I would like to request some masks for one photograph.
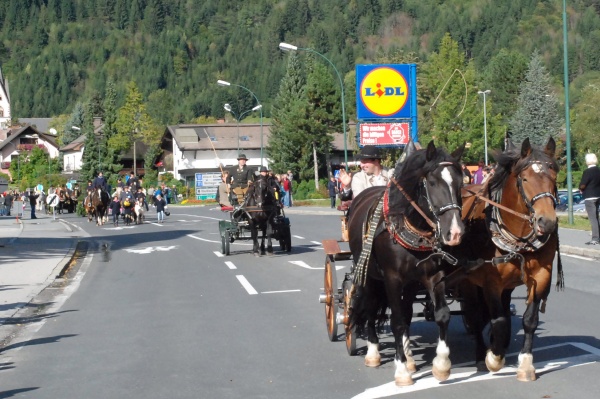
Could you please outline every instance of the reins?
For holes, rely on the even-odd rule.
[[[400,191],[409,202],[416,211],[420,214],[433,230],[437,230],[437,225],[430,219],[418,205],[405,191],[394,178],[392,175],[388,184],[388,190],[391,185],[389,184],[394,182],[395,187]]]
[[[512,214],[527,221],[531,222],[531,217],[527,215],[513,210],[490,199],[483,194],[481,194],[481,191],[477,192],[471,190],[466,188],[462,188],[467,192],[471,194],[485,202],[493,206],[503,210]]]

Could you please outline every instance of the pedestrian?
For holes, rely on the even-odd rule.
[[[483,184],[484,180],[484,162],[485,161],[481,160],[478,163],[478,169],[474,172],[472,180],[473,184]]]
[[[462,163],[463,182],[463,184],[471,184],[472,178],[471,172],[469,170],[466,165],[467,164]]]
[[[331,202],[331,209],[335,208],[337,191],[337,185],[336,180],[334,176],[331,176],[330,180],[328,183],[328,189],[329,195]]]
[[[585,208],[591,225],[592,233],[591,241],[584,243],[587,245],[600,245],[600,235],[599,212],[598,208],[600,204],[600,169],[598,166],[597,156],[591,152],[585,155],[585,160],[588,167],[583,173],[579,186],[580,191],[583,195],[585,202]]]
[[[5,195],[4,200],[4,202],[6,214],[6,216],[11,216],[11,210],[13,202],[13,196],[12,191],[10,191]]]
[[[282,174],[282,178],[281,187],[283,191],[283,203],[285,207],[291,207],[291,189],[292,185],[289,179],[287,174]]]
[[[172,202],[173,204],[177,204],[178,200],[177,195],[178,197],[178,191],[176,185],[173,185],[171,191]]]
[[[222,180],[217,189],[216,196],[216,202],[222,207],[231,207],[232,205],[230,201],[229,193],[229,188],[228,181],[229,173],[226,169],[225,171],[223,171],[221,176]]]
[[[31,219],[37,219],[36,214],[35,216],[36,204],[37,200],[40,194],[29,191],[29,199],[31,210]]]
[[[119,196],[115,193],[113,197],[113,201],[111,202],[109,207],[110,207],[112,214],[113,220],[113,224],[114,226],[118,226],[119,219],[121,207],[121,204],[119,200]]]
[[[166,206],[167,206],[166,202],[163,198],[162,195],[158,194],[156,198],[156,207],[157,213],[158,223],[164,223],[165,211]]]
[[[289,200],[290,207],[293,206],[293,188],[292,190],[294,183],[294,175],[291,170],[288,170],[287,173],[288,179],[290,183]]]

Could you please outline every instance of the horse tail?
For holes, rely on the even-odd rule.
[[[561,257],[560,252],[560,245],[558,231],[558,225],[557,223],[556,231],[555,233],[557,237],[557,246],[556,250],[557,254],[557,280],[556,285],[555,287],[557,291],[564,291],[564,286],[565,284],[564,279],[564,275]]]

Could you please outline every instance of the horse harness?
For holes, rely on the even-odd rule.
[[[431,201],[425,178],[422,179],[426,200],[430,210],[434,217],[435,223],[431,220],[395,179],[391,176],[382,196],[378,200],[375,208],[365,222],[366,232],[363,238],[363,245],[360,256],[357,262],[354,277],[354,284],[365,286],[367,265],[370,258],[374,238],[383,231],[381,220],[382,212],[385,227],[394,242],[409,250],[425,252],[433,252],[428,257],[418,262],[416,268],[422,263],[433,258],[446,261],[454,266],[458,263],[457,259],[441,249],[439,216],[450,209],[463,209],[460,205],[453,202],[435,209]],[[404,217],[400,218],[401,224],[394,223],[389,216],[389,194],[392,183],[410,203],[413,208],[420,214],[431,228],[431,231],[423,231],[415,227]],[[452,162],[440,162],[440,166],[452,165]]]

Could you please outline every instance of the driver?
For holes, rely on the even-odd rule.
[[[254,170],[246,165],[248,159],[244,154],[240,154],[237,159],[238,161],[238,166],[230,169],[230,191],[235,195],[232,195],[232,204],[236,204],[245,197],[249,186],[254,182],[255,178]]]
[[[350,200],[355,197],[367,188],[375,186],[383,186],[387,185],[389,178],[388,170],[381,165],[381,156],[379,148],[369,145],[362,148],[357,156],[360,160],[361,171],[352,176],[347,173],[344,169],[340,170],[340,180],[342,184],[342,188],[340,195],[342,201]]]

